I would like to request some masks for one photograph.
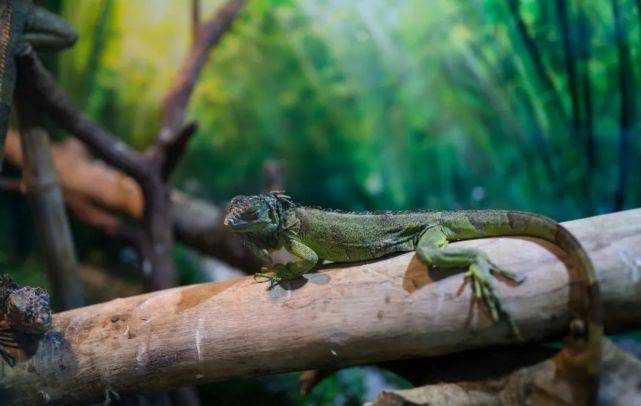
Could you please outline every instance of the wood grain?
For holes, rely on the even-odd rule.
[[[411,253],[379,261],[347,267],[332,267],[270,291],[250,277],[228,281],[176,288],[117,300],[54,315],[54,329],[39,344],[37,352],[27,359],[24,355],[13,369],[3,364],[2,396],[16,404],[40,404],[47,400],[66,404],[103,400],[107,390],[121,394],[162,390],[183,385],[313,368],[326,368],[396,359],[445,354],[513,341],[508,325],[492,323],[483,308],[472,301],[470,288],[459,273],[426,270]],[[521,286],[497,285],[527,341],[553,340],[565,333],[567,324],[568,277],[562,261],[563,253],[548,244],[526,238],[495,238],[457,243],[482,248],[502,267],[527,275],[527,281]],[[628,211],[565,223],[587,248],[598,272],[605,309],[606,329],[612,332],[641,326],[641,208]]]

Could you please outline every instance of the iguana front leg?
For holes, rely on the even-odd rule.
[[[502,315],[508,322],[516,336],[520,336],[517,328],[511,316],[505,307],[500,296],[493,283],[492,274],[498,274],[516,283],[522,283],[525,278],[499,268],[490,261],[486,254],[481,251],[472,248],[454,247],[448,246],[448,236],[455,234],[444,226],[435,226],[426,230],[419,239],[416,250],[417,256],[421,262],[441,268],[464,268],[468,269],[465,275],[471,279],[474,293],[479,298],[483,300],[488,307],[493,320],[497,322]]]
[[[289,260],[285,262],[278,262],[279,258],[274,258],[274,253],[271,254],[271,258],[272,266],[263,267],[257,276],[262,276],[267,278],[273,282],[278,282],[284,280],[288,280],[297,279],[310,270],[318,263],[318,255],[309,247],[297,239],[292,238],[283,245],[282,249],[285,249],[287,254],[291,254]]]

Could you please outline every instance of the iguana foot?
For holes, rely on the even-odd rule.
[[[485,253],[473,248],[448,246],[448,236],[452,236],[452,231],[440,226],[437,226],[426,230],[419,240],[416,249],[419,260],[427,265],[431,265],[442,268],[469,268],[465,275],[470,278],[475,296],[485,302],[489,310],[492,320],[496,322],[502,317],[508,322],[516,337],[520,339],[519,331],[511,316],[505,307],[500,296],[493,283],[494,275],[499,275],[517,284],[522,283],[525,278],[511,272],[502,269],[492,264]]]
[[[506,320],[510,326],[513,333],[520,340],[522,340],[522,336],[511,315],[504,305],[503,301],[493,282],[493,275],[500,275],[515,283],[520,284],[526,279],[512,272],[506,271],[492,264],[484,254],[479,254],[469,266],[468,270],[463,276],[470,278],[475,296],[484,302],[488,308],[493,321],[497,322],[502,318]]]
[[[270,267],[265,266],[261,268],[261,271],[255,274],[255,277],[260,277],[265,278],[265,282],[270,282],[269,290],[277,284],[285,280],[293,280],[301,278],[302,276],[309,267],[303,266],[302,268],[299,263],[294,263],[282,264],[278,263]]]
[[[263,271],[262,268],[260,272],[254,274],[254,279],[257,280],[261,278],[265,279],[258,282],[269,282],[269,286],[268,289],[272,289],[276,285],[281,282],[284,278],[276,272],[267,270]]]

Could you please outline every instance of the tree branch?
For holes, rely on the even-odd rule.
[[[190,96],[210,50],[228,29],[243,4],[243,0],[230,0],[211,20],[201,26],[201,32],[197,41],[193,45],[174,85],[169,92],[162,109],[163,115],[158,141],[144,156],[129,148],[125,143],[118,141],[108,131],[87,119],[73,104],[67,95],[44,68],[30,46],[17,58],[20,72],[31,79],[27,84],[33,100],[37,100],[48,114],[65,130],[82,140],[100,157],[136,180],[144,197],[141,225],[145,237],[142,242],[143,252],[150,256],[144,260],[152,266],[147,282],[151,290],[168,288],[177,284],[172,254],[173,238],[172,225],[171,174],[195,130],[193,125],[186,126],[182,131],[184,116]]]
[[[273,191],[279,191],[284,190],[284,183],[286,162],[282,160],[266,160],[263,165],[262,186],[262,192],[267,193]]]
[[[510,327],[503,323],[493,324],[486,312],[472,302],[471,287],[464,285],[462,275],[426,269],[410,253],[378,261],[342,268],[326,269],[301,281],[295,281],[269,291],[265,284],[248,277],[235,280],[176,288],[55,314],[53,330],[40,341],[37,352],[28,360],[14,352],[19,361],[14,368],[4,367],[5,374],[0,380],[6,398],[17,404],[43,404],[43,393],[53,402],[71,403],[98,401],[108,389],[121,394],[161,390],[182,385],[311,368],[327,368],[397,359],[440,355],[493,345],[511,343]],[[561,261],[564,256],[559,250],[538,240],[522,238],[495,238],[455,243],[461,246],[480,247],[500,266],[528,276],[527,282],[516,287],[499,283],[498,288],[527,341],[552,340],[565,333],[570,316],[567,308],[569,289],[567,270]],[[641,283],[636,272],[635,262],[641,255],[641,209],[623,212],[565,223],[589,251],[597,270],[604,303],[606,332],[614,332],[641,326]]]
[[[208,59],[211,48],[218,43],[229,28],[244,4],[244,0],[229,0],[223,7],[216,12],[213,18],[199,25],[199,33],[196,41],[194,41],[184,61],[172,86],[166,95],[163,103],[161,127],[158,137],[160,141],[174,138],[183,124],[189,99],[192,93],[199,75]]]
[[[124,216],[141,220],[144,202],[141,189],[134,180],[122,173],[97,161],[93,161],[80,143],[72,138],[67,138],[64,142],[52,145],[51,151],[54,167],[59,177],[66,202],[70,210],[82,221],[90,226],[99,228],[111,235],[116,232],[119,222],[116,215]],[[173,228],[178,240],[204,255],[218,258],[237,268],[252,272],[258,270],[259,264],[255,257],[244,248],[240,240],[233,235],[223,226],[224,208],[189,196],[174,190],[171,194],[173,209]],[[22,154],[18,137],[14,132],[9,131],[5,150],[7,162],[20,168],[22,164]]]
[[[94,154],[111,165],[119,168],[139,182],[144,182],[148,177],[145,159],[141,155],[119,140],[107,130],[89,120],[73,103],[66,93],[44,67],[32,48],[28,46],[26,50],[18,56],[18,66],[23,75],[31,79],[24,86],[29,88],[32,99],[42,106],[59,126],[66,131],[73,134],[90,148]]]
[[[225,211],[224,207],[213,205],[203,200],[191,198],[184,194],[174,191],[171,196],[174,207],[174,231],[178,240],[205,255],[212,256],[224,261],[230,265],[248,272],[257,271],[260,267],[259,261],[245,248],[240,239],[230,233],[223,225]]]
[[[192,38],[192,42],[196,42],[198,40],[200,29],[200,0],[191,0],[191,18]]]
[[[85,200],[92,204],[109,212],[137,219],[141,218],[144,204],[141,189],[135,181],[125,174],[106,165],[102,161],[92,160],[84,145],[72,137],[68,137],[62,142],[52,144],[50,149],[54,168],[59,178],[66,201],[70,196],[76,200]],[[18,134],[10,130],[7,135],[5,149],[8,163],[19,168],[23,166],[23,157]]]
[[[177,133],[176,137],[172,139],[166,144],[163,142],[159,143],[164,150],[163,154],[164,158],[161,169],[161,175],[164,180],[168,181],[173,173],[177,165],[182,157],[189,142],[196,131],[198,126],[194,121],[184,127]]]

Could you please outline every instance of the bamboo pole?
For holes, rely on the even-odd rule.
[[[65,206],[57,176],[54,170],[50,153],[49,137],[47,131],[39,125],[39,118],[28,98],[22,91],[18,90],[16,94],[16,106],[20,127],[20,137],[23,154],[22,184],[31,206],[35,226],[40,243],[53,293],[53,300],[58,310],[66,310],[84,305],[84,295],[77,268],[75,249],[66,213]]]
[[[0,383],[4,398],[16,404],[37,404],[49,401],[65,404],[102,400],[107,395],[160,391],[183,385],[313,368],[327,368],[397,359],[448,354],[491,345],[514,343],[507,324],[493,324],[483,307],[473,304],[470,287],[464,284],[462,275],[436,270],[428,271],[410,253],[378,261],[346,267],[331,267],[268,292],[266,285],[248,277],[228,281],[169,289],[56,314],[53,330],[40,341],[37,351],[29,357],[13,352],[19,361],[13,369],[4,364]],[[564,253],[549,244],[529,238],[494,238],[455,243],[482,248],[500,266],[527,275],[527,281],[519,286],[497,284],[526,341],[557,339],[567,331],[568,275],[562,261]],[[614,332],[641,326],[641,209],[627,211],[564,223],[587,248],[598,272],[605,310],[606,331]]]

